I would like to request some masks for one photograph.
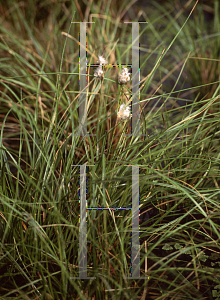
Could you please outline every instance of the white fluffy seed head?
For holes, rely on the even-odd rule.
[[[99,63],[101,66],[107,64],[108,63],[107,60],[105,60],[103,56],[98,56],[99,60],[96,62]]]
[[[121,73],[125,73],[130,74],[127,67],[122,67],[122,69]]]
[[[122,120],[122,119],[124,120],[128,118],[132,118],[131,117],[130,107],[128,106],[126,107],[124,103],[120,106],[118,113],[117,114],[117,118]]]
[[[127,68],[125,67],[123,67],[121,73],[119,75],[119,80],[118,78],[119,84],[124,84],[128,82],[128,80],[129,82],[131,78],[130,77],[131,73],[129,73]]]
[[[99,66],[96,70],[95,68],[94,75],[94,76],[100,79],[103,79],[104,75],[102,68],[102,66]]]

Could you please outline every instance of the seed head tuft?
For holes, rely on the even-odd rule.
[[[131,78],[130,77],[131,73],[129,73],[127,68],[125,67],[123,67],[121,73],[120,72],[118,81],[120,85],[121,83],[121,85],[127,83],[129,81],[130,81]]]
[[[104,76],[103,69],[102,71],[102,66],[100,65],[96,70],[95,68],[94,75],[94,76],[102,80]]]
[[[126,107],[124,103],[120,106],[118,113],[117,114],[117,118],[122,120],[122,119],[124,120],[128,118],[132,118],[131,117],[130,107],[128,106]]]
[[[103,56],[98,56],[99,60],[96,62],[100,64],[100,66],[104,65],[108,63],[104,58]]]

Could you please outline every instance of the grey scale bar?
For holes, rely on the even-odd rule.
[[[138,22],[133,22],[132,25],[132,135],[137,136],[141,135],[140,134],[140,123],[139,104],[139,81],[140,76],[139,65],[139,26]]]
[[[80,25],[80,84],[79,105],[79,136],[85,136],[87,133],[87,85],[86,78],[87,80],[86,67],[86,22],[81,22]]]
[[[86,216],[86,165],[82,165],[81,167],[80,165],[80,217],[79,238],[79,278],[82,279],[87,279],[87,226],[86,221],[87,223]]]
[[[87,234],[86,213],[86,167],[89,166],[95,166],[93,165],[71,165],[74,166],[80,166],[80,217],[79,238],[79,277],[70,277],[70,279],[82,279],[80,280],[87,279],[96,279],[96,277],[87,277]]]
[[[134,277],[140,277],[140,257],[139,226],[139,166],[132,166],[132,247],[131,251],[132,263],[132,272],[131,276]]]

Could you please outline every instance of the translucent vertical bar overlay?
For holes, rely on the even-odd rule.
[[[140,124],[139,105],[139,83],[140,79],[139,62],[139,23],[137,22],[132,22],[132,135],[136,136],[140,135]]]
[[[78,251],[79,257],[79,277],[70,277],[70,279],[94,279],[97,277],[87,277],[87,206],[86,193],[87,189],[86,184],[87,184],[86,179],[86,167],[92,165],[71,165],[74,166],[80,166],[80,183],[79,202],[80,206],[79,225],[79,253]]]
[[[140,252],[139,231],[139,166],[132,166],[132,245],[131,252],[132,262],[131,277],[134,278],[139,278],[140,276]]]
[[[80,165],[80,217],[79,238],[79,278],[82,279],[86,279],[87,277],[87,233],[86,212],[87,205],[86,200],[86,165],[82,165],[81,167]]]
[[[86,59],[86,26],[86,22],[80,22],[80,47],[79,68],[79,83],[80,87],[79,102],[79,135],[84,137],[87,133],[87,83],[86,76],[87,78],[86,70],[87,72]]]

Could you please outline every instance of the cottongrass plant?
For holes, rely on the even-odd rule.
[[[220,115],[219,88],[214,89],[211,97],[197,101],[197,97],[187,98],[195,93],[195,87],[183,88],[187,64],[193,70],[193,60],[180,51],[184,45],[192,57],[200,45],[210,47],[210,42],[216,37],[219,42],[219,30],[204,36],[204,30],[199,27],[202,14],[194,14],[198,23],[193,23],[194,18],[188,18],[189,12],[195,5],[190,1],[183,7],[182,1],[175,1],[175,7],[171,4],[158,7],[158,1],[149,4],[149,18],[143,15],[148,22],[148,37],[152,36],[153,48],[150,43],[141,47],[141,105],[147,103],[142,115],[140,128],[144,136],[127,136],[129,122],[123,122],[123,127],[115,122],[115,110],[121,97],[117,81],[104,77],[102,83],[89,75],[87,129],[89,133],[83,137],[78,135],[79,120],[78,115],[79,101],[78,26],[71,17],[76,11],[83,16],[83,9],[74,1],[52,2],[43,0],[40,6],[30,0],[17,5],[13,1],[1,3],[1,63],[0,128],[0,295],[0,299],[43,299],[112,300],[125,299],[132,300],[203,299],[218,300],[220,292],[219,284],[220,276],[220,223],[219,219],[220,179],[219,163],[220,158],[219,123]],[[131,34],[123,22],[125,14],[129,17],[130,11],[126,2],[110,1],[104,6],[101,1],[87,1],[85,16],[100,15],[88,31],[88,51],[89,55],[101,43],[100,47],[105,47],[112,62],[117,54],[117,61],[129,63]],[[131,276],[131,244],[132,210],[117,210],[118,207],[132,208],[132,174],[131,165],[139,166],[139,182],[141,213],[140,220],[140,279],[125,279]],[[87,276],[97,279],[79,280],[79,237],[80,165],[87,165]],[[170,73],[175,80],[175,88],[179,81],[182,87],[164,92],[163,85]],[[129,102],[123,101],[118,110],[127,117],[130,113],[125,109]],[[175,49],[179,54],[167,62],[168,54]],[[201,12],[210,4],[198,4]],[[192,29],[201,37],[195,41]],[[42,8],[47,12],[40,22]],[[214,12],[219,16],[218,1]],[[188,40],[196,42],[194,50]],[[158,21],[164,22],[164,26],[158,26]],[[142,73],[146,68],[149,76]],[[197,91],[203,86],[197,85]]]
[[[105,60],[103,56],[98,56],[99,59],[98,59],[97,63],[99,63],[99,67],[95,69],[94,73],[94,77],[96,77],[102,80],[103,80],[104,76],[103,68],[102,66],[108,63],[107,60]]]

